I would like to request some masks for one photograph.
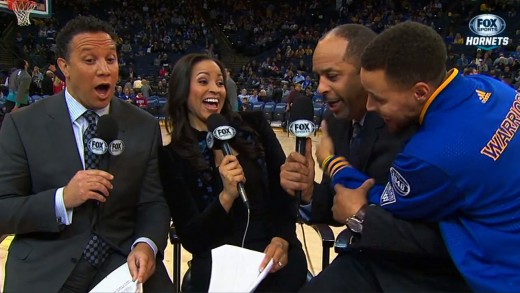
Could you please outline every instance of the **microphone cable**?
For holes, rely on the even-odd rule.
[[[250,220],[250,208],[246,206],[247,212],[247,220],[245,229],[242,241],[241,247],[244,248],[246,236],[249,228]]]

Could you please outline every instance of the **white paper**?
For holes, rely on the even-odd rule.
[[[209,292],[252,292],[265,277],[271,269],[273,262],[272,259],[261,273],[258,268],[266,255],[263,253],[231,245],[224,245],[212,250],[212,272],[210,281]]]
[[[143,293],[142,284],[136,281],[132,281],[132,278],[127,263],[125,263],[112,272],[107,276],[90,291],[90,293],[98,293],[120,292]]]

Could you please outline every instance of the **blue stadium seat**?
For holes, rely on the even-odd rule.
[[[264,107],[264,103],[262,102],[257,102],[252,105],[252,110],[255,111],[262,111]]]
[[[151,114],[157,118],[158,118],[158,112],[159,102],[159,97],[155,96],[150,96],[148,99],[148,106],[146,110]]]
[[[276,103],[274,102],[266,102],[264,106],[263,111],[266,118],[269,122],[273,120],[273,114]]]
[[[281,127],[283,128],[286,122],[286,115],[287,103],[283,102],[281,102],[276,104],[274,109],[273,116],[273,120],[271,121],[278,121],[281,123]]]
[[[158,108],[157,109],[157,116],[156,116],[159,120],[163,120],[165,119],[165,115],[167,100],[168,99],[164,97],[160,97],[156,100],[158,101],[157,104]]]

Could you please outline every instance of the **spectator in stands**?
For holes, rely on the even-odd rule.
[[[42,90],[42,95],[50,95],[54,94],[53,85],[54,74],[51,70],[47,70],[45,75],[42,81],[42,87],[41,92]]]
[[[469,63],[469,61],[466,57],[464,53],[461,53],[460,56],[457,61],[457,67],[462,69],[462,68],[466,67]]]
[[[313,89],[311,87],[307,87],[305,90],[305,94],[303,94],[311,100],[313,99],[314,95]]]
[[[253,91],[251,95],[249,95],[249,102],[252,104],[259,102],[258,94],[258,90],[254,89],[253,90]]]
[[[238,112],[239,108],[238,103],[239,105],[238,98],[238,93],[237,86],[235,82],[232,77],[231,70],[228,68],[226,68],[226,88],[231,107],[234,112]]]
[[[460,33],[456,33],[455,36],[453,43],[456,44],[460,45],[464,45],[465,43],[464,39]]]
[[[283,91],[281,87],[281,84],[279,80],[275,80],[273,86],[272,97],[272,101],[274,101],[276,103],[280,103],[282,100]]]
[[[49,66],[48,70],[52,71],[55,77],[57,77],[61,80],[64,81],[65,79],[65,77],[59,68],[57,68],[55,63],[51,63]],[[54,78],[53,77],[53,82],[54,80]]]
[[[259,98],[257,98],[259,102],[269,102],[268,97],[266,90],[262,89],[259,92],[258,97]]]
[[[313,86],[313,82],[310,75],[307,75],[305,79],[302,84],[302,88],[305,90],[310,87],[312,88]]]
[[[129,103],[135,104],[135,96],[132,92],[132,89],[126,87],[123,89],[123,93],[120,97],[120,99]]]
[[[53,81],[53,93],[56,94],[64,90],[65,86],[65,82],[62,80],[56,75],[55,74]]]
[[[304,82],[305,81],[305,77],[303,76],[302,72],[298,70],[296,75],[293,77],[292,82],[296,84],[300,83],[300,84]]]
[[[119,85],[115,87],[117,88],[116,89],[115,96],[120,99],[123,99],[124,97],[123,87]]]
[[[140,108],[143,109],[147,109],[149,104],[148,100],[144,95],[142,92],[138,92],[135,97],[134,100],[134,104]]]
[[[191,268],[191,290],[197,292],[207,292],[211,273],[211,249],[224,244],[231,244],[266,253],[260,271],[271,259],[275,262],[270,272],[255,291],[262,292],[295,292],[305,282],[307,267],[304,253],[295,232],[296,206],[295,200],[282,190],[279,183],[279,169],[284,160],[285,155],[275,134],[262,113],[256,112],[233,113],[226,94],[224,65],[205,54],[187,54],[174,65],[169,87],[177,89],[169,92],[167,111],[167,128],[171,136],[171,143],[165,146],[159,160],[164,189],[178,234],[184,247],[192,253]],[[212,145],[206,140],[208,133],[207,118],[214,113],[221,113],[237,131],[236,136],[230,142],[233,155],[224,155],[217,140]],[[251,205],[250,223],[246,206],[239,198],[237,182],[243,182]],[[249,221],[248,233],[244,239],[245,228]]]
[[[6,113],[10,113],[11,111],[15,111],[20,108],[29,105],[29,88],[32,80],[31,77],[27,71],[29,67],[29,63],[23,59],[18,59],[17,62],[17,69],[10,74],[8,84],[9,90],[9,94],[6,98],[5,105]]]
[[[133,89],[135,93],[139,93],[141,90],[142,85],[142,81],[141,76],[139,76],[133,81],[132,85],[132,89]]]
[[[302,87],[301,83],[297,83],[295,84],[294,85],[294,89],[292,90],[288,96],[287,100],[287,104],[288,108],[287,107],[288,112],[290,112],[292,105],[292,104],[297,97],[305,95],[302,92]]]
[[[157,95],[162,96],[160,97],[164,97],[167,95],[168,89],[168,83],[166,79],[164,78],[160,80],[157,87]]]
[[[40,71],[40,69],[38,66],[34,66],[32,73],[32,82],[36,85],[37,91],[37,92],[41,92],[41,88],[42,84],[41,84],[43,79],[43,75]]]
[[[471,75],[478,74],[478,70],[474,67],[466,67],[465,69],[464,67],[463,75]]]
[[[281,101],[283,102],[287,102],[288,98],[288,97],[290,94],[292,89],[289,89],[288,83],[284,82],[282,88],[282,97]]]
[[[313,54],[313,50],[310,44],[308,44],[306,49],[305,50],[305,54],[308,56],[312,56]]]
[[[244,99],[249,102],[249,100],[250,94],[249,96],[248,92],[246,88],[242,88],[244,89],[241,89],[241,93],[238,95],[238,99],[243,102],[244,100]]]
[[[347,229],[338,236],[337,241],[348,245],[329,266],[311,280],[301,291],[307,292],[448,291],[465,291],[467,287],[454,266],[443,243],[436,224],[403,221],[394,217],[379,206],[357,207],[350,209],[348,196],[341,188],[333,189],[327,171],[319,184],[314,182],[314,161],[309,140],[305,157],[296,152],[290,154],[281,170],[281,184],[291,195],[296,190],[302,190],[302,203],[310,203],[310,220],[314,222],[342,225],[348,224]],[[323,95],[332,113],[324,125],[324,137],[332,143],[337,153],[348,158],[351,168],[364,171],[381,184],[387,183],[391,163],[409,136],[407,132],[400,137],[391,135],[380,117],[372,112],[367,112],[366,103],[368,96],[360,81],[361,55],[368,44],[375,38],[376,34],[364,25],[348,24],[335,27],[319,41],[313,56],[313,68],[319,77],[318,91]],[[363,229],[357,229],[351,222],[359,218]],[[409,275],[402,276],[403,271]]]
[[[168,66],[166,65],[162,67],[159,72],[159,76],[162,77],[167,77],[169,75]]]
[[[152,94],[152,90],[148,80],[144,79],[142,79],[142,84],[140,92],[141,92],[146,99],[148,99]]]
[[[297,70],[301,72],[305,72],[305,73],[309,72],[309,68],[308,67],[305,63],[303,59],[300,59],[299,63],[297,67]]]

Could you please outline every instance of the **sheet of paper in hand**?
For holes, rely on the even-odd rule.
[[[265,277],[271,269],[273,262],[272,259],[261,273],[258,268],[266,255],[263,253],[231,245],[224,245],[212,250],[212,271],[209,289],[208,292],[252,292]]]
[[[112,272],[107,276],[90,291],[90,293],[113,293],[111,292],[118,293],[143,293],[142,284],[136,281],[132,281],[132,278],[127,263],[125,263]]]

